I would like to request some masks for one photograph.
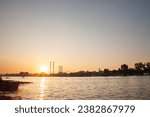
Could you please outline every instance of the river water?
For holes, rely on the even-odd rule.
[[[118,76],[120,77],[27,77],[23,78],[19,77],[9,77],[8,81],[9,80],[13,80],[22,81],[33,82],[33,83],[25,85],[21,85],[18,90],[18,91],[10,95],[16,96],[20,96],[25,100],[54,100],[75,100],[79,99],[84,100],[98,100],[105,99],[114,100],[123,99],[128,100],[126,99],[135,100],[145,100],[150,99],[150,76],[134,76],[122,77]]]

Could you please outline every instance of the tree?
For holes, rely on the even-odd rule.
[[[109,69],[104,69],[104,73],[109,73]]]
[[[145,64],[144,64],[141,62],[137,63],[135,63],[135,70],[139,71],[143,71],[145,68]]]
[[[124,64],[122,65],[121,66],[121,70],[123,71],[127,71],[128,69],[128,65]]]
[[[141,62],[137,63],[135,63],[135,69],[138,75],[143,75],[145,68],[145,64],[144,64]]]
[[[22,76],[28,76],[30,74],[27,72],[20,72],[19,75]]]
[[[128,74],[128,65],[124,64],[122,65],[121,66],[121,71],[124,76],[127,76]]]
[[[150,71],[150,62],[147,62],[145,65],[146,69],[149,69]]]
[[[148,63],[145,63],[145,72],[150,73],[150,62],[146,62]]]
[[[110,70],[108,69],[104,69],[103,74],[105,76],[110,76]]]

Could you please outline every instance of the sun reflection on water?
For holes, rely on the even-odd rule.
[[[40,84],[40,98],[41,100],[44,99],[45,95],[45,80],[46,78],[45,77],[41,77]]]

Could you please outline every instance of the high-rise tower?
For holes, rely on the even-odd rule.
[[[50,69],[49,74],[51,75],[52,63],[51,61],[50,63]]]

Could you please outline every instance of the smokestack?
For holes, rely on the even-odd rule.
[[[53,60],[53,75],[54,73],[54,68],[55,62]]]
[[[50,73],[49,73],[51,76],[51,69],[52,63],[50,61]]]

